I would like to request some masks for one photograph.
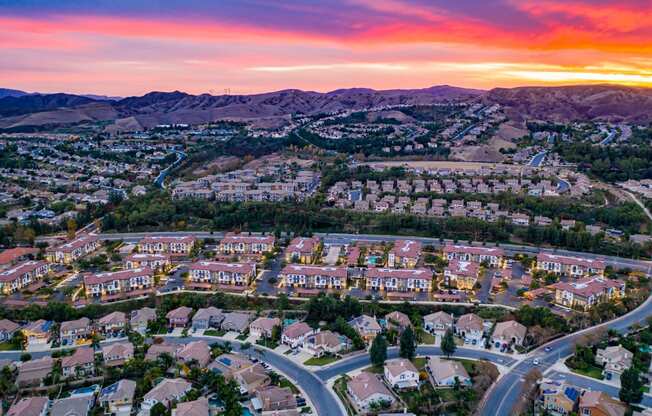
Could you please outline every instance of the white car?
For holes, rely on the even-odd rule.
[[[537,358],[533,360],[533,364],[534,366],[538,366],[540,363],[539,359]]]

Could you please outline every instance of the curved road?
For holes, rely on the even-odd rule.
[[[517,402],[520,395],[523,383],[522,377],[535,367],[543,373],[547,370],[561,357],[571,355],[574,351],[574,344],[581,336],[598,328],[611,329],[624,333],[632,325],[645,322],[646,318],[652,315],[652,297],[649,297],[646,301],[633,311],[619,318],[569,335],[565,337],[549,342],[528,354],[529,358],[519,363],[497,381],[488,392],[479,411],[479,415],[494,416],[509,416],[513,405]],[[531,361],[536,358],[540,359],[540,364],[537,368]],[[544,348],[551,348],[547,353]],[[650,401],[649,397],[645,400]]]

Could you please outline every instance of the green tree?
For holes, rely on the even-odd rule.
[[[150,411],[150,416],[167,416],[168,414],[168,409],[163,404],[159,402],[152,407]]]
[[[621,388],[619,392],[619,396],[620,400],[627,404],[636,403],[640,403],[643,397],[643,385],[638,371],[634,368],[629,368],[624,371],[621,376]]]
[[[442,340],[441,345],[442,352],[449,357],[455,352],[456,348],[455,340],[451,329],[448,329],[445,334]]]
[[[400,337],[400,348],[399,355],[403,358],[410,359],[410,360],[414,358],[416,354],[416,341],[414,331],[409,325],[402,333]]]
[[[369,352],[371,361],[374,366],[378,368],[383,366],[387,358],[387,342],[383,335],[377,335],[372,344]]]

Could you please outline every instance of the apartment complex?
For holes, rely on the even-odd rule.
[[[138,246],[139,253],[183,255],[187,255],[190,253],[196,242],[196,238],[193,236],[148,236],[139,241]]]
[[[480,269],[478,263],[453,259],[445,269],[444,272],[444,282],[446,286],[462,290],[473,290],[478,278],[479,271]]]
[[[256,273],[256,267],[255,263],[227,263],[211,261],[198,261],[190,265],[187,286],[193,289],[213,290],[234,288],[239,287],[243,289],[247,288],[250,282],[255,279]]]
[[[167,271],[171,265],[170,257],[168,254],[158,253],[134,253],[125,258],[124,262],[125,268],[130,269],[148,267],[154,270]]]
[[[46,258],[51,262],[58,263],[69,264],[88,254],[92,253],[99,248],[100,242],[97,236],[87,234],[76,238],[69,242],[46,250]]]
[[[289,263],[298,263],[307,264],[312,263],[318,254],[317,251],[321,242],[318,237],[295,237],[290,243],[285,251],[285,260]]]
[[[43,261],[34,261],[30,260],[18,264],[9,269],[0,272],[0,293],[5,294],[13,293],[24,288],[46,276],[49,272],[50,268],[49,264]]]
[[[226,255],[239,255],[262,254],[273,250],[275,242],[275,237],[270,235],[266,236],[257,236],[231,233],[227,233],[218,246],[218,253]]]
[[[413,292],[430,292],[432,288],[433,271],[425,269],[400,269],[378,268],[368,268],[366,275],[366,283],[367,289],[384,291]]]
[[[595,259],[555,255],[540,252],[537,256],[536,269],[559,275],[564,275],[572,277],[583,277],[595,275],[604,276],[605,265],[604,261]]]
[[[152,269],[146,267],[144,268],[131,269],[122,271],[91,274],[84,276],[84,284],[86,296],[90,298],[100,298],[107,301],[136,297],[151,293],[154,289],[154,281]]]
[[[445,256],[449,261],[456,260],[479,263],[487,262],[490,267],[502,267],[504,264],[505,256],[504,249],[497,247],[492,248],[486,247],[481,247],[458,245],[446,245],[443,251]]]
[[[416,267],[418,261],[421,253],[422,245],[419,241],[411,240],[396,240],[393,247],[388,254],[388,267],[393,267],[412,268]]]
[[[296,265],[288,265],[281,270],[279,277],[282,287],[302,288],[311,289],[334,289],[339,290],[347,287],[347,269],[343,267],[315,266]]]
[[[563,307],[583,310],[587,310],[598,303],[621,298],[625,296],[625,282],[597,277],[591,277],[572,282],[560,282],[556,283],[551,286],[555,291],[555,303]]]

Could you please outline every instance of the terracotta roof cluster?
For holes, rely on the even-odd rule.
[[[398,240],[394,242],[394,246],[390,252],[394,254],[398,257],[418,258],[421,252],[422,246],[421,242],[413,240]]]
[[[148,267],[144,267],[142,268],[138,268],[119,271],[113,272],[109,272],[94,274],[89,274],[84,277],[84,284],[100,284],[117,280],[129,280],[135,277],[147,275],[149,276],[153,275],[152,269]]]
[[[265,236],[261,236],[245,235],[233,233],[227,233],[221,241],[222,244],[226,244],[228,243],[235,244],[239,243],[250,244],[266,243],[272,245],[273,245],[275,241],[275,237],[270,235]]]
[[[495,248],[470,246],[458,245],[446,245],[444,248],[444,253],[466,253],[474,255],[478,255],[497,256],[497,257],[504,256],[504,249],[497,247]]]
[[[565,256],[551,254],[545,253],[539,253],[537,256],[537,262],[547,262],[558,263],[566,265],[574,265],[583,267],[587,268],[598,269],[605,269],[605,264],[603,260],[577,257]]]
[[[411,279],[421,279],[432,280],[433,276],[433,272],[431,270],[423,269],[400,269],[382,268],[378,268],[370,267],[367,271],[367,278],[388,278]]]
[[[343,278],[347,278],[347,271],[345,267],[314,266],[294,265],[287,265],[282,269],[281,274],[286,275],[295,275],[318,276],[325,276]]]

